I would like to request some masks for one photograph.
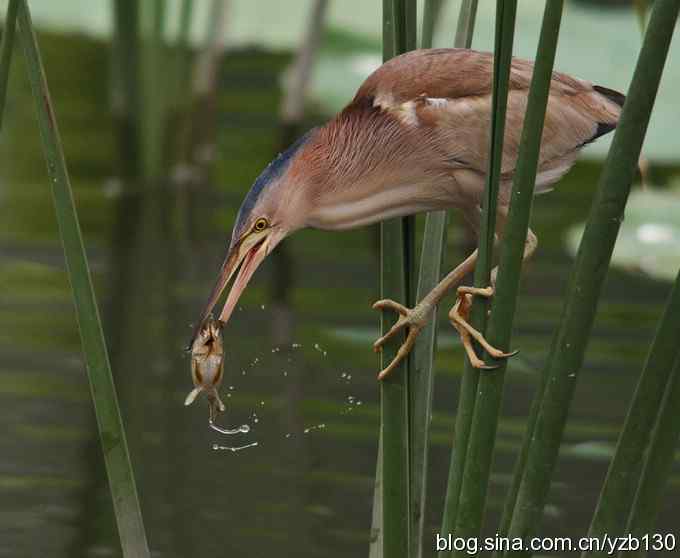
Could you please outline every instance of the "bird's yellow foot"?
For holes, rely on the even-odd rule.
[[[378,379],[382,380],[397,367],[410,352],[414,345],[417,337],[419,333],[427,323],[427,318],[432,309],[431,305],[421,303],[417,305],[412,309],[406,307],[392,300],[379,300],[373,304],[373,309],[386,310],[392,310],[398,313],[399,317],[396,323],[389,330],[373,344],[374,351],[378,352],[382,351],[383,345],[392,337],[405,328],[408,329],[406,339],[398,350],[396,355],[392,362],[378,374]]]
[[[493,296],[494,292],[493,287],[480,288],[460,286],[457,290],[458,299],[449,313],[449,318],[452,325],[458,332],[471,364],[475,368],[488,370],[498,368],[499,365],[488,365],[476,355],[472,342],[473,338],[495,359],[507,358],[517,354],[518,351],[507,353],[500,350],[489,344],[482,334],[468,323],[472,301],[474,296],[482,296],[489,298]]]

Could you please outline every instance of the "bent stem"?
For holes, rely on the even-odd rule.
[[[674,285],[641,374],[617,446],[616,451],[610,465],[590,527],[588,536],[599,538],[606,534],[612,537],[622,536],[627,532],[626,523],[634,504],[637,482],[643,468],[644,457],[654,432],[654,423],[666,391],[674,364],[680,356],[680,346],[677,342],[678,331],[680,331],[680,272]],[[598,552],[594,551],[583,553],[583,557],[606,556],[605,550]]]
[[[95,411],[123,553],[126,558],[146,558],[150,556],[124,431],[97,306],[63,152],[40,54],[26,0],[20,0],[18,8],[18,28],[36,108],[41,139],[46,161],[68,274],[72,289],[81,339]]]

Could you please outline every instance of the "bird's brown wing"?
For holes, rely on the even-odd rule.
[[[455,168],[465,168],[482,174],[487,170],[493,63],[492,54],[463,49],[429,49],[413,51],[392,59],[367,78],[355,96],[354,103],[364,103],[368,100],[398,117],[405,125],[429,129],[438,136],[438,143]],[[619,116],[623,96],[590,83],[555,71],[552,80],[539,162],[538,189],[547,188],[564,174],[573,163],[578,149],[615,126]],[[509,177],[514,171],[534,63],[514,58],[511,68],[502,172]]]

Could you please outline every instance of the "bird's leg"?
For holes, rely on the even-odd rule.
[[[488,298],[493,297],[498,269],[497,265],[491,272],[491,286],[484,288],[462,286],[457,289],[457,300],[449,313],[449,319],[454,328],[459,332],[462,342],[472,366],[479,369],[493,369],[499,367],[495,365],[488,365],[476,355],[472,343],[472,339],[476,340],[492,358],[497,359],[506,358],[515,355],[517,351],[506,353],[488,343],[483,334],[471,326],[468,321],[474,295]],[[530,258],[537,246],[537,236],[529,229],[523,253],[523,262]]]
[[[476,250],[445,277],[412,309],[406,307],[392,300],[380,300],[373,304],[373,308],[383,310],[393,310],[399,314],[399,318],[389,331],[377,340],[374,344],[374,350],[377,352],[382,350],[384,344],[392,337],[404,329],[408,329],[406,339],[399,349],[393,361],[379,373],[378,379],[382,379],[395,369],[409,353],[413,347],[418,334],[426,324],[428,317],[448,291],[460,283],[464,276],[473,270],[477,259],[477,252]]]

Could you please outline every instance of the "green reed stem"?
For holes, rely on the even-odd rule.
[[[497,283],[487,335],[488,342],[504,351],[509,349],[512,327],[519,288],[523,256],[531,214],[542,136],[563,9],[563,0],[554,0],[545,4],[544,13],[528,100],[514,180],[499,266]],[[500,406],[506,362],[502,361],[498,370],[481,376],[478,388],[481,399],[487,407],[488,415],[497,418]],[[516,466],[516,472],[506,498],[506,503],[499,532],[504,535],[508,529],[526,456],[520,452]],[[482,423],[477,426],[482,429],[489,424]],[[479,434],[473,425],[473,437]]]
[[[432,48],[433,43],[433,39],[438,21],[444,4],[444,0],[425,0],[423,11],[421,34],[420,43],[420,48]]]
[[[656,423],[653,430],[649,447],[648,455],[643,468],[636,497],[630,515],[626,531],[639,540],[645,535],[654,533],[654,526],[664,494],[665,488],[673,466],[674,456],[680,437],[680,356],[676,361],[669,378]],[[644,549],[638,549],[632,556],[646,556]],[[631,554],[626,552],[626,557]]]
[[[495,233],[497,203],[499,190],[506,113],[517,1],[497,0],[496,27],[493,72],[493,87],[489,166],[485,193],[482,203],[482,216],[478,252],[479,256],[474,275],[474,285],[480,287],[489,286]],[[477,376],[477,393],[470,428],[469,439],[458,502],[455,529],[456,536],[477,537],[481,531],[497,423],[497,412],[487,394],[479,391],[480,385],[489,376],[482,375],[467,362],[465,374]],[[473,304],[471,318],[472,326],[481,331],[486,329],[487,301],[477,297]]]
[[[0,130],[2,127],[7,89],[14,43],[14,39],[16,27],[17,11],[19,3],[18,0],[10,0],[6,14],[0,47]]]
[[[25,57],[29,80],[36,105],[39,128],[54,200],[55,210],[66,261],[67,270],[73,293],[74,301],[102,447],[124,556],[128,558],[146,558],[150,557],[124,431],[97,306],[61,143],[39,50],[26,0],[20,0],[18,8],[18,30]]]
[[[540,521],[556,460],[576,382],[592,327],[598,301],[621,221],[662,72],[680,6],[676,0],[657,0],[654,5],[627,99],[601,178],[570,280],[566,302],[545,369],[544,393],[533,432],[526,440],[529,445],[525,470],[519,488],[514,512],[509,531],[511,537],[529,537],[534,534]]]
[[[430,420],[434,382],[433,365],[436,340],[436,311],[420,333],[413,351],[413,360],[409,378],[410,406],[410,440],[411,462],[410,466],[411,538],[410,556],[417,557],[422,555],[424,523],[426,502],[429,437]],[[445,211],[430,213],[426,216],[416,296],[416,300],[420,300],[436,285],[440,278],[446,240],[446,229],[447,215]],[[426,0],[424,7],[421,48],[431,48],[437,18],[442,8],[442,0]]]
[[[470,48],[471,46],[473,36],[472,31],[474,29],[477,11],[478,0],[462,0],[458,18],[454,42],[454,48]]]
[[[433,366],[436,341],[436,311],[427,324],[420,333],[413,351],[414,356],[410,379],[411,405],[410,421],[411,435],[411,496],[412,517],[411,532],[412,556],[422,555],[422,547],[426,499],[429,435],[430,421],[434,383],[434,370]],[[417,301],[421,299],[436,286],[441,277],[441,270],[446,243],[446,232],[447,214],[445,210],[427,213],[425,224],[421,255],[417,294]],[[435,0],[425,2],[425,10],[421,46],[426,49],[432,46],[435,18],[441,8],[441,1]],[[474,17],[465,17],[466,12],[476,9],[476,1],[464,0],[461,6],[461,16],[470,24],[461,40],[463,44],[469,44],[473,33]],[[427,23],[428,17],[434,21]]]
[[[381,383],[381,406],[382,480],[382,525],[383,557],[388,558],[408,556],[410,545],[410,498],[409,465],[410,461],[409,440],[409,372],[411,359],[407,359]],[[392,219],[381,224],[381,298],[389,298],[408,304],[414,297],[412,266],[414,261],[414,218]],[[383,0],[383,59],[387,60],[394,56],[416,47],[416,0]],[[397,348],[404,338],[398,338],[387,344],[382,353],[382,366],[386,365],[395,357]],[[381,326],[384,333],[395,321],[390,312],[382,314]]]
[[[673,287],[642,372],[618,442],[616,451],[609,468],[591,524],[588,536],[600,538],[605,534],[614,537],[622,536],[627,533],[626,524],[635,500],[635,495],[639,477],[643,467],[643,458],[653,435],[654,424],[661,406],[674,364],[680,355],[680,346],[678,342],[678,333],[680,329],[680,273]],[[606,551],[598,552],[583,552],[583,557],[606,556]]]

